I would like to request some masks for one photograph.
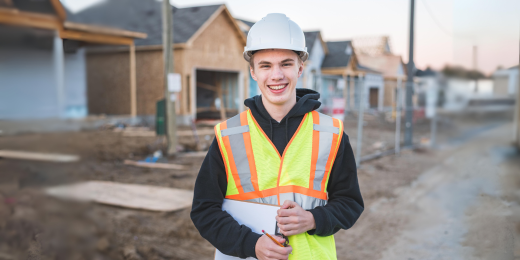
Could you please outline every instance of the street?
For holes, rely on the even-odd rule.
[[[490,130],[479,134],[457,147],[445,148],[438,153],[444,154],[444,159],[435,166],[423,172],[411,185],[395,190],[395,198],[388,199],[384,197],[367,205],[365,215],[353,229],[345,232],[340,232],[337,237],[338,251],[345,250],[345,254],[338,252],[339,259],[430,259],[520,259],[520,244],[518,240],[520,223],[520,208],[518,204],[520,200],[520,156],[510,144],[512,129],[511,124],[503,124]],[[364,248],[356,243],[358,248],[340,245],[342,240],[352,240],[351,236],[361,237],[366,233],[373,238],[370,248]],[[373,234],[375,222],[387,223]]]

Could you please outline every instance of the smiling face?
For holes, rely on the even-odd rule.
[[[254,66],[250,68],[253,79],[257,81],[260,90],[262,94],[262,100],[265,106],[285,107],[288,106],[292,107],[296,102],[296,84],[303,71],[303,64],[295,52],[290,50],[276,49],[267,49],[256,52],[252,58]]]

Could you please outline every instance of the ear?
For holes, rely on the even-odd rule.
[[[250,72],[252,77],[256,82],[257,80],[257,78],[252,67],[250,65]]]
[[[301,77],[301,76],[303,72],[304,67],[304,63],[303,62],[299,62],[298,74],[298,78]]]

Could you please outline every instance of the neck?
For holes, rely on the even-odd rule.
[[[295,96],[285,103],[280,105],[274,104],[271,103],[266,100],[262,94],[262,102],[266,110],[272,118],[278,122],[280,122],[289,112],[294,106],[296,103],[296,96],[294,95]]]

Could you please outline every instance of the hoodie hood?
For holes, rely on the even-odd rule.
[[[261,96],[259,95],[246,99],[243,103],[248,107],[249,107],[253,116],[265,133],[276,147],[280,155],[284,153],[283,152],[290,139],[294,134],[302,120],[304,115],[319,108],[322,102],[318,101],[320,95],[318,92],[308,89],[301,89],[297,88],[296,90],[297,102],[284,118],[279,122],[278,122],[272,118],[263,105]]]

